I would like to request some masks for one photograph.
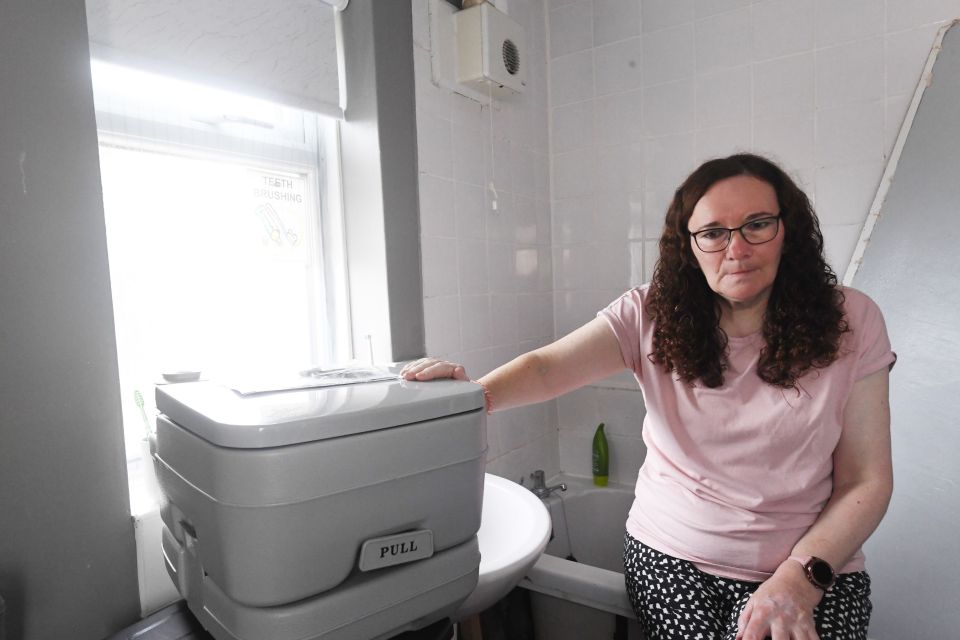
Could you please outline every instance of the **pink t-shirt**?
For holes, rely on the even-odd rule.
[[[763,382],[755,372],[763,342],[761,334],[729,339],[729,367],[724,373],[724,385],[715,389],[679,381],[645,356],[652,352],[653,323],[644,310],[648,285],[630,290],[597,315],[606,319],[618,339],[625,362],[640,384],[647,409],[642,431],[648,454],[639,472],[634,501],[627,522],[627,531],[641,542],[668,555],[688,560],[707,573],[758,582],[769,577],[817,518],[832,493],[832,455],[840,437],[845,403],[855,382],[895,362],[880,310],[870,298],[855,289],[844,288],[846,318],[851,331],[843,335],[840,357],[827,368],[810,371],[798,381],[799,391],[782,389]],[[840,572],[863,570],[864,557],[858,550]]]

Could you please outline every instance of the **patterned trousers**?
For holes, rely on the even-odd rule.
[[[761,583],[719,577],[699,571],[692,563],[669,556],[640,543],[628,533],[625,537],[624,562],[626,588],[633,607],[647,640],[734,640],[737,632],[737,620],[748,600]],[[866,571],[838,575],[834,586],[825,594],[814,612],[817,633],[822,640],[865,640],[872,607],[870,600],[870,579]]]

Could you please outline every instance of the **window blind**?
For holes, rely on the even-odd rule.
[[[91,55],[96,58],[247,94],[288,105],[338,117],[342,116],[338,67],[335,12],[346,7],[346,0],[206,0],[199,2],[184,0],[86,0]]]

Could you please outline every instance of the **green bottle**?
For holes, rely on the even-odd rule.
[[[592,449],[592,471],[594,484],[602,487],[608,484],[609,455],[607,439],[604,433],[604,423],[600,423],[596,430],[593,440]]]

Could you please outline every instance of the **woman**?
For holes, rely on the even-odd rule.
[[[822,235],[808,199],[781,169],[759,156],[743,154],[704,163],[680,186],[668,210],[653,282],[625,293],[590,322],[552,344],[519,357],[480,379],[491,412],[545,400],[629,368],[643,389],[647,410],[642,433],[648,449],[627,523],[624,560],[627,592],[648,639],[687,638],[754,640],[865,639],[870,612],[869,584],[860,547],[882,519],[892,490],[887,373],[895,360],[879,310],[863,293],[840,287],[822,255]],[[408,365],[401,375],[410,380],[468,376],[458,364],[426,358]]]

